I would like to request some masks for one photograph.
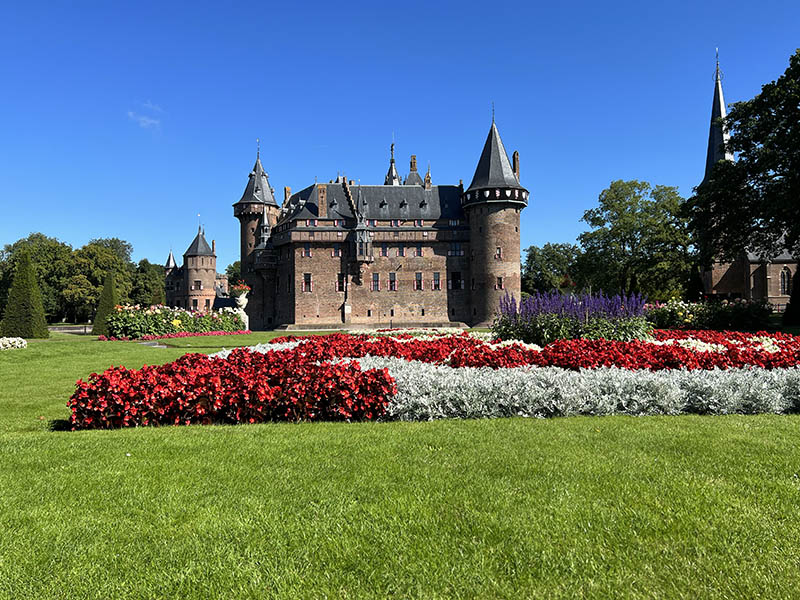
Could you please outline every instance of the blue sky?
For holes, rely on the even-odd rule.
[[[533,193],[522,219],[522,246],[573,240],[584,228],[579,219],[613,179],[638,179],[678,187],[685,197],[702,177],[713,88],[714,48],[719,46],[727,102],[749,99],[782,73],[799,44],[800,2],[637,2],[608,3],[416,2],[386,3],[86,2],[6,3],[0,25],[0,245],[38,230],[78,247],[93,237],[118,236],[134,244],[134,257],[163,263],[171,247],[179,254],[191,243],[200,213],[209,239],[216,239],[220,270],[238,258],[238,226],[230,206],[240,197],[255,158],[255,139],[261,137],[261,157],[279,199],[286,184],[295,190],[342,173],[365,184],[382,182],[393,132],[401,172],[408,172],[408,155],[415,153],[422,169],[430,160],[434,183],[470,182],[490,124],[492,101],[507,152],[520,151],[522,183]]]

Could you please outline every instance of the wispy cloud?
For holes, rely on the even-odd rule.
[[[161,121],[160,119],[154,118],[134,112],[129,110],[127,114],[129,119],[137,123],[141,128],[148,129],[157,129],[160,127]]]
[[[161,108],[158,104],[153,103],[149,100],[143,103],[142,102],[142,107],[151,111],[159,113],[163,112],[162,106]]]

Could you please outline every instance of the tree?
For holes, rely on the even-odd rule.
[[[15,270],[18,257],[23,251],[27,251],[36,271],[46,317],[52,322],[63,318],[66,314],[62,291],[69,275],[72,258],[72,248],[67,244],[41,233],[33,233],[4,247],[0,252],[0,314],[2,314],[11,285],[12,276]]]
[[[522,270],[522,290],[530,294],[536,291],[543,292],[551,290],[564,288],[565,279],[576,281],[576,264],[580,251],[577,245],[562,243],[546,243],[543,247],[531,246],[526,250],[526,258]]]
[[[27,338],[48,338],[49,334],[40,291],[35,270],[28,252],[22,252],[18,260],[2,322],[0,326],[0,335]]]
[[[132,244],[124,240],[114,237],[112,238],[99,238],[91,239],[88,243],[88,245],[95,245],[107,248],[116,254],[122,262],[127,264],[132,262],[131,258],[133,250]]]
[[[229,284],[232,285],[236,283],[242,279],[241,268],[241,261],[236,261],[226,266],[226,275],[227,275]]]
[[[747,249],[763,256],[774,256],[786,250],[796,254],[800,253],[800,221],[797,217],[797,203],[800,196],[800,48],[790,57],[788,69],[777,80],[763,86],[761,93],[750,100],[733,104],[724,124],[731,133],[726,151],[739,154],[737,162],[721,161],[715,165],[709,177],[699,186],[690,202],[691,225],[704,263],[708,264],[713,260],[731,260]]]
[[[106,320],[114,311],[119,302],[115,281],[115,275],[112,270],[105,278],[103,289],[99,301],[93,323],[92,335],[108,335],[108,328]]]
[[[598,207],[584,212],[583,220],[593,229],[578,236],[583,250],[576,267],[592,288],[610,293],[643,293],[653,301],[682,295],[691,274],[690,240],[687,223],[682,211],[683,201],[675,187],[653,186],[646,182],[617,180],[600,194]]]
[[[783,324],[789,326],[796,326],[800,325],[800,276],[797,271],[792,278],[791,294],[790,301],[785,310],[783,317]]]
[[[138,264],[133,271],[132,280],[132,289],[130,295],[130,301],[134,304],[140,304],[144,305],[153,304],[165,304],[165,270],[163,266],[151,263],[146,259],[142,259]]]
[[[71,267],[71,275],[67,281],[64,293],[65,304],[71,316],[78,322],[88,319],[96,306],[98,301],[105,277],[108,273],[113,271],[120,302],[125,302],[129,300],[132,284],[132,276],[128,265],[112,250],[106,246],[90,243],[73,252],[73,261]]]

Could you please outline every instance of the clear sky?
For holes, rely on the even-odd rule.
[[[726,102],[749,99],[787,69],[789,57],[800,44],[800,1],[606,2],[216,2],[7,2],[0,28],[0,245],[39,230],[78,247],[93,237],[120,237],[134,244],[134,258],[163,263],[171,247],[181,255],[195,236],[199,212],[209,240],[216,239],[220,270],[238,258],[238,225],[230,208],[243,192],[260,137],[262,160],[280,202],[284,185],[296,190],[342,173],[365,184],[382,183],[393,133],[401,174],[408,173],[408,155],[415,153],[422,170],[430,161],[434,183],[469,184],[491,122],[492,101],[507,152],[520,151],[522,182],[533,195],[522,217],[522,246],[573,240],[585,227],[578,221],[612,179],[636,179],[677,186],[685,197],[702,178],[713,90],[714,48],[719,46]]]

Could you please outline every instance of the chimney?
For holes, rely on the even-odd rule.
[[[284,204],[288,201],[291,196],[291,189],[289,186],[285,186],[284,189]]]
[[[321,185],[318,185],[317,193],[318,205],[318,217],[322,219],[327,218],[327,188],[325,184]]]
[[[416,172],[417,170],[417,166],[416,155],[411,155],[410,160],[410,171],[412,172]]]
[[[215,244],[215,240],[212,240],[212,254],[216,255],[215,254],[215,250],[216,248]]]
[[[520,177],[520,172],[519,155],[518,151],[514,151],[512,158],[513,166],[513,170],[518,181],[519,181]]]

